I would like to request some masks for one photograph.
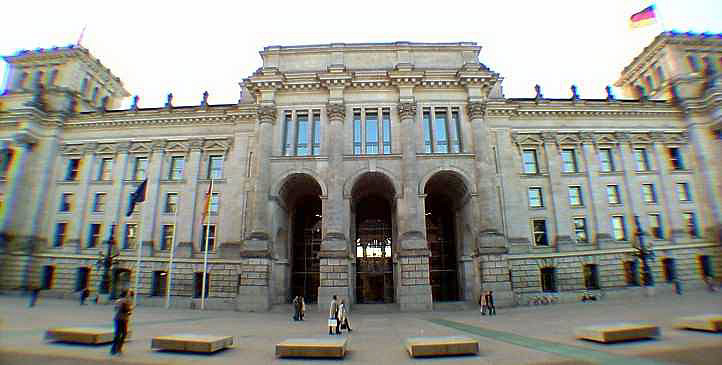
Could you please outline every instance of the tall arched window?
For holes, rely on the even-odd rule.
[[[48,83],[49,86],[54,86],[57,79],[58,73],[59,71],[56,69],[51,72],[50,77]]]

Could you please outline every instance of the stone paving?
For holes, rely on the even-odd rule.
[[[44,342],[43,335],[47,327],[66,326],[112,326],[112,306],[92,305],[80,306],[74,301],[40,298],[35,308],[27,308],[27,297],[0,296],[0,364],[29,363],[88,364],[110,362],[124,364],[178,364],[199,361],[205,364],[323,364],[340,361],[351,364],[412,364],[435,363],[462,364],[654,364],[674,363],[691,364],[715,364],[722,355],[722,334],[675,330],[672,325],[676,317],[706,313],[722,313],[722,292],[693,291],[682,296],[660,295],[651,298],[639,296],[588,303],[579,303],[499,309],[496,317],[482,316],[476,311],[405,313],[351,313],[353,332],[344,335],[350,338],[349,352],[344,360],[277,359],[274,355],[274,344],[288,338],[328,336],[325,316],[319,313],[307,313],[305,322],[293,322],[287,313],[247,313],[223,311],[166,310],[154,307],[137,307],[131,323],[133,334],[121,357],[109,358],[109,346],[85,346]],[[660,325],[662,333],[660,339],[608,345],[576,340],[573,335],[573,327],[618,321],[650,321]],[[410,359],[403,346],[406,336],[465,335],[480,339],[481,355],[443,358]],[[234,348],[211,355],[200,355],[150,351],[150,339],[155,336],[176,333],[202,333],[234,336]]]

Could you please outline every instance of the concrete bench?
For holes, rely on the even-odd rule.
[[[411,357],[432,356],[472,355],[479,354],[479,345],[478,340],[469,337],[459,336],[430,336],[426,337],[410,337],[406,339],[406,348]]]
[[[151,342],[151,350],[177,351],[186,352],[211,353],[233,346],[233,336],[221,336],[201,334],[176,334],[174,335],[154,337]]]
[[[645,339],[660,336],[660,331],[658,326],[650,324],[638,323],[617,323],[615,324],[596,325],[578,328],[575,331],[576,337],[582,339],[590,340],[603,343],[608,343],[622,341]]]
[[[101,344],[113,342],[114,337],[114,329],[110,328],[82,327],[64,327],[60,328],[51,328],[46,331],[45,335],[45,339],[51,341],[56,341],[86,344]]]
[[[276,345],[276,357],[298,357],[321,358],[342,358],[345,356],[348,339],[343,337],[334,338],[331,337],[327,338],[310,338],[288,339]]]
[[[713,332],[722,332],[722,314],[706,314],[704,315],[686,317],[681,317],[675,321],[675,327],[685,329],[689,329]]]

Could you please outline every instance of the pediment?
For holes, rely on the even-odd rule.
[[[606,134],[602,134],[597,136],[597,144],[615,144],[617,143],[617,139],[612,135]]]
[[[185,152],[189,150],[189,147],[187,143],[176,141],[170,141],[166,147],[166,151],[171,152]]]
[[[113,144],[107,143],[109,144],[100,144],[97,149],[96,152],[98,154],[115,154],[116,150],[115,149],[115,144]]]
[[[543,144],[542,137],[538,134],[521,134],[517,133],[512,135],[514,143],[521,145],[534,145]]]
[[[204,150],[227,151],[230,147],[231,143],[231,139],[222,139],[218,140],[206,140],[203,146]]]
[[[84,145],[82,144],[78,144],[72,145],[64,144],[60,146],[60,150],[62,154],[69,155],[82,155],[84,152]]]
[[[131,147],[129,148],[129,152],[132,153],[150,153],[151,151],[150,144],[145,142],[134,142],[136,143],[132,143]]]
[[[577,134],[560,134],[558,137],[558,144],[563,145],[565,144],[570,145],[574,145],[579,144],[582,142]]]

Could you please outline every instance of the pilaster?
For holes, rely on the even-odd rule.
[[[13,239],[14,236],[22,234],[21,229],[24,222],[24,215],[25,209],[20,207],[18,197],[22,189],[22,186],[27,183],[25,174],[27,161],[34,145],[38,142],[36,138],[26,133],[18,133],[13,136],[13,144],[19,148],[14,148],[14,155],[7,176],[5,188],[5,200],[3,208],[2,227],[0,227],[0,231],[6,239]]]
[[[652,136],[655,162],[661,182],[665,184],[662,193],[666,204],[668,205],[667,216],[663,221],[668,227],[663,227],[667,237],[671,242],[676,243],[685,236],[685,229],[681,214],[682,214],[676,192],[676,183],[670,171],[668,161],[664,158],[669,155],[664,145],[665,139],[664,134],[655,132]],[[687,181],[691,190],[693,185],[692,181]],[[668,180],[672,186],[666,186]]]
[[[592,212],[592,217],[591,221],[594,234],[593,239],[597,249],[610,242],[612,238],[609,228],[609,224],[606,220],[607,202],[605,188],[600,179],[600,170],[594,133],[582,133],[580,137],[582,141],[582,152],[586,170],[586,175],[588,186],[589,202]]]
[[[194,138],[189,141],[190,152],[188,161],[185,166],[186,172],[186,182],[183,186],[180,196],[177,212],[177,221],[181,226],[176,228],[176,243],[185,247],[190,244],[192,248],[194,227],[202,227],[195,224],[196,210],[196,196],[198,188],[198,178],[200,170],[201,151],[203,146],[203,138]],[[191,254],[189,251],[184,254]]]
[[[146,200],[141,205],[143,210],[142,215],[143,220],[140,225],[141,232],[140,237],[143,245],[144,257],[149,250],[151,254],[157,249],[154,245],[158,242],[154,240],[158,215],[157,212],[157,207],[159,199],[159,188],[163,166],[166,142],[165,140],[154,140],[151,147],[152,151],[148,165],[148,170],[146,175],[148,180],[146,188]]]
[[[548,172],[549,184],[552,198],[551,201],[556,233],[554,240],[556,250],[564,250],[564,246],[572,245],[574,243],[571,238],[571,220],[568,209],[566,209],[568,192],[567,192],[561,176],[561,150],[558,142],[556,133],[551,132],[547,132],[542,135],[544,142],[544,149],[548,166]]]
[[[113,181],[107,207],[114,209],[112,216],[112,222],[117,224],[115,233],[116,242],[123,242],[118,238],[122,238],[125,233],[124,227],[120,227],[121,218],[121,214],[124,214],[123,207],[128,201],[128,197],[123,193],[128,167],[128,153],[130,146],[130,142],[121,142],[116,144],[116,154],[113,166],[113,173],[112,177]]]
[[[82,249],[87,247],[83,239],[84,238],[83,231],[87,228],[86,225],[88,213],[88,205],[93,203],[89,201],[89,184],[92,177],[93,167],[95,164],[97,142],[85,143],[83,159],[81,163],[82,169],[80,176],[80,185],[78,190],[77,207],[73,215],[73,222],[74,222],[72,238],[78,240],[78,247]]]

